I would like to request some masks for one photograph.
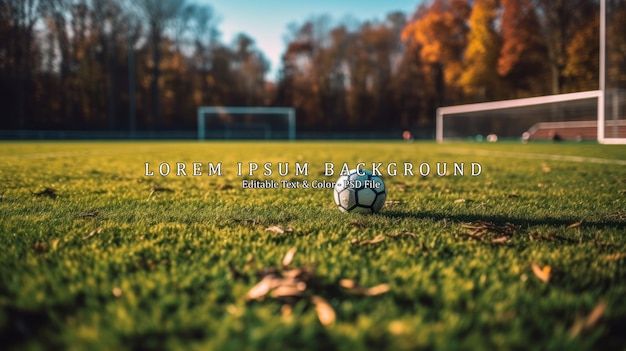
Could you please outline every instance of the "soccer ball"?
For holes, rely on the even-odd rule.
[[[371,171],[364,169],[351,169],[348,173],[341,176],[335,184],[334,191],[334,200],[339,209],[343,212],[353,212],[367,214],[375,213],[379,211],[385,203],[386,197],[386,191],[384,182],[379,176],[373,175]]]

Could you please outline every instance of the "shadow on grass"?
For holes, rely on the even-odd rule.
[[[446,220],[455,223],[462,223],[482,221],[501,225],[508,223],[521,226],[523,228],[545,225],[554,226],[568,226],[579,221],[581,218],[561,217],[555,217],[551,216],[539,218],[530,218],[510,217],[502,215],[459,214],[447,214],[425,211],[427,212],[412,212],[392,210],[380,212],[380,216],[391,218],[398,218],[403,219],[405,218],[438,221]],[[620,229],[626,227],[626,221],[614,220],[588,221],[583,220],[582,227],[593,227],[597,229],[614,228]]]

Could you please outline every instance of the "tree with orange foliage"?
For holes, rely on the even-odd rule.
[[[549,73],[544,65],[547,60],[547,50],[544,43],[536,12],[536,8],[531,0],[501,0],[501,32],[502,44],[498,60],[497,71],[507,85],[512,91],[512,97],[525,97],[546,94],[550,91],[545,78]]]
[[[497,13],[497,0],[477,0],[474,4],[469,21],[470,30],[469,35],[468,45],[465,53],[464,68],[459,81],[464,91],[479,100],[484,100],[487,98],[494,98],[499,84],[497,69],[497,65],[500,43],[500,39],[494,28],[494,23]]]
[[[405,28],[402,36],[404,41],[413,40],[420,50],[420,57],[427,69],[433,73],[436,92],[439,96],[440,103],[444,103],[444,87],[457,87],[459,77],[462,71],[461,61],[466,44],[468,30],[466,22],[470,12],[470,6],[466,0],[435,0],[418,18],[408,24]]]
[[[568,81],[567,87],[573,91],[581,91],[598,89],[599,57],[599,16],[596,16],[584,26],[575,33],[567,48],[567,59],[564,74]]]

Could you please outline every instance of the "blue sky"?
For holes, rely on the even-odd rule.
[[[314,15],[328,14],[335,22],[349,16],[361,21],[377,19],[382,20],[388,12],[399,10],[408,14],[412,14],[421,0],[324,0],[290,0],[197,0],[201,2],[210,4],[220,19],[218,27],[222,34],[222,40],[229,44],[238,32],[245,32],[254,39],[257,45],[264,53],[271,63],[271,71],[267,79],[274,80],[280,64],[280,58],[285,48],[284,36],[287,32],[288,24],[294,22],[300,24]]]

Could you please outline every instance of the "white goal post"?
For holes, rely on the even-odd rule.
[[[287,119],[287,138],[290,140],[295,140],[296,136],[296,128],[295,109],[286,107],[230,107],[224,106],[214,107],[204,106],[198,108],[197,114],[198,122],[198,140],[205,140],[206,136],[206,116],[210,114],[221,116],[238,115],[252,115],[256,114],[269,115],[285,115]],[[259,126],[258,124],[254,124],[255,126]]]
[[[520,133],[515,137],[521,137],[523,127],[525,136],[540,128],[551,129],[551,134],[570,128],[568,133],[585,132],[588,139],[596,128],[595,139],[602,144],[626,144],[626,90],[614,85],[607,88],[607,0],[600,0],[599,23],[599,71],[598,90],[490,102],[442,107],[438,108],[436,114],[436,141],[440,143],[447,139],[469,138],[473,133],[479,141],[484,133],[503,133],[505,137],[511,137],[515,133]],[[573,134],[577,137],[582,137],[582,135]],[[612,17],[612,21],[620,20]],[[576,131],[571,131],[575,128],[580,128]]]
[[[604,115],[604,106],[601,102],[600,99],[603,94],[600,90],[594,90],[583,92],[543,96],[530,98],[526,98],[507,100],[443,107],[438,108],[436,114],[436,139],[438,143],[444,142],[444,118],[464,118],[467,114],[476,113],[486,113],[492,111],[520,108],[527,108],[533,106],[546,105],[556,103],[561,103],[577,101],[588,99],[596,99],[598,117]],[[601,140],[600,131],[604,132],[604,128],[598,128],[598,140]],[[597,119],[600,124],[600,118]]]

